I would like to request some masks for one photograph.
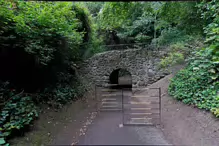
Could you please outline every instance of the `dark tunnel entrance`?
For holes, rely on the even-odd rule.
[[[112,88],[120,89],[122,88],[131,89],[132,87],[132,80],[131,73],[128,71],[124,69],[117,69],[115,70],[110,74],[109,81],[110,84],[116,84],[118,85],[113,85]]]

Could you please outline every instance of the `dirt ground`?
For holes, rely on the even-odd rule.
[[[152,87],[161,87],[162,95],[161,105],[162,109],[162,130],[166,139],[174,145],[202,146],[219,146],[219,119],[216,119],[211,113],[203,111],[199,109],[189,106],[177,101],[171,97],[167,93],[167,89],[169,84],[169,80],[174,76],[170,75],[149,86]],[[25,137],[16,138],[11,141],[12,145],[23,146],[27,146],[32,145],[37,146],[50,144],[55,145],[69,145],[73,143],[78,139],[80,135],[85,135],[86,129],[95,117],[95,112],[94,101],[89,101],[89,104],[83,100],[81,100],[65,106],[60,112],[56,112],[50,109],[40,116],[40,119],[35,122],[35,125],[32,131],[25,134]]]
[[[167,94],[168,84],[169,86],[169,81],[173,76],[174,75],[170,75],[166,77],[151,85],[150,87],[161,87],[162,96],[161,99],[162,114],[161,112],[162,117],[161,122],[162,120],[162,129],[167,140],[169,140],[173,145],[177,145],[200,146],[218,146],[219,144],[219,119],[215,118],[211,113],[189,106],[175,100]]]
[[[95,105],[93,101],[94,100],[89,100],[89,105],[87,100],[83,99],[75,102],[70,103],[57,112],[53,109],[48,109],[43,113],[40,114],[40,118],[39,119],[35,121],[34,126],[30,132],[25,133],[25,137],[17,137],[9,141],[12,146],[34,146],[51,145],[49,144],[56,145],[62,145],[60,144],[70,145],[74,143],[78,137],[84,133],[86,129],[84,125],[89,125],[90,119],[91,121],[94,117],[95,109]]]

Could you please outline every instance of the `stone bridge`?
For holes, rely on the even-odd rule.
[[[158,51],[153,51],[149,49],[130,49],[128,50],[122,50],[124,51],[117,50],[109,51],[97,54],[85,61],[80,67],[79,72],[78,72],[80,77],[85,81],[86,79],[86,84],[101,84],[101,85],[110,83],[111,78],[112,74],[116,74],[117,73],[119,69],[124,69],[128,71],[131,75],[132,81],[132,87],[136,88],[137,87],[146,86],[158,80],[168,74],[168,71],[161,69],[159,69],[158,64],[160,60],[162,56],[163,58],[164,52]]]

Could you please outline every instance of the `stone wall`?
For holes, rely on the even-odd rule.
[[[148,49],[130,49],[128,50],[121,51],[117,50],[109,51],[102,53],[97,54],[92,57],[84,62],[80,66],[80,68],[78,73],[81,79],[81,81],[89,87],[96,85],[101,85],[108,84],[109,82],[109,77],[112,72],[117,69],[123,68],[130,72],[132,77],[132,84],[133,88],[145,86],[147,86],[147,85],[155,82],[161,78],[168,74],[168,71],[164,70],[158,68],[158,63],[159,63],[162,56],[165,55],[164,52],[152,51],[148,51]]]

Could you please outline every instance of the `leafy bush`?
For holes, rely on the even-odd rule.
[[[162,46],[160,45],[167,45],[179,42],[181,42],[185,41],[188,36],[186,36],[186,34],[176,28],[167,28],[169,29],[164,29],[161,33],[161,34],[156,40],[158,44],[158,45]]]
[[[204,32],[206,35],[206,42],[208,46],[202,50],[193,55],[189,60],[190,62],[186,68],[182,70],[173,78],[169,87],[169,93],[174,97],[181,100],[185,103],[194,105],[202,109],[209,110],[217,117],[219,117],[219,58],[219,54],[218,47],[219,49],[218,40],[219,28],[218,21],[219,23],[218,11],[219,5],[216,0],[210,1],[203,1],[197,5],[202,13],[202,17],[206,23],[206,27],[204,27]]]
[[[183,52],[188,51],[188,48],[184,46],[186,45],[183,43],[176,43],[171,45],[170,46],[170,50],[174,52],[178,51]]]
[[[169,67],[173,65],[179,64],[187,61],[188,58],[193,57],[192,54],[193,56],[192,52],[199,50],[201,50],[198,48],[203,47],[202,39],[201,41],[200,37],[196,36],[197,37],[192,37],[189,39],[187,41],[174,43],[168,46],[166,50],[168,53],[168,55],[161,59],[161,63],[160,61],[159,65],[162,69],[163,68]]]
[[[82,52],[86,51],[87,47],[82,45],[85,43],[91,43],[92,39],[92,27],[89,12],[84,8],[69,2],[28,2],[13,0],[14,1],[0,0],[0,37],[1,41],[0,46],[0,65],[1,69],[0,76],[0,99],[1,103],[0,124],[0,145],[7,145],[6,141],[14,135],[17,131],[21,132],[33,122],[38,115],[37,111],[37,107],[45,103],[59,107],[71,100],[76,98],[82,96],[84,92],[81,86],[75,78],[75,63],[82,60]],[[23,93],[17,94],[17,91],[23,91]]]
[[[1,102],[0,107],[1,110],[2,106],[4,106],[4,104],[8,99],[9,101],[9,97],[11,96],[11,90],[13,89],[10,89],[10,83],[8,81],[4,82],[0,81],[0,104]]]
[[[85,6],[87,6],[89,10],[93,17],[96,17],[98,14],[104,3],[105,2],[81,2],[85,4]]]
[[[186,60],[187,55],[189,55],[191,49],[185,46],[186,43],[185,42],[183,43],[177,43],[173,44],[168,47],[168,53],[169,51],[168,55],[161,59],[161,63],[160,61],[159,65],[161,68],[166,68],[176,64],[181,63]]]
[[[125,26],[118,34],[119,37],[124,40],[127,39],[127,40],[130,39],[130,41],[133,41],[137,43],[150,43],[151,39],[152,40],[154,33],[153,23],[154,21],[152,17],[148,16],[149,17],[140,17],[134,21],[133,20],[133,24],[130,26]]]
[[[82,44],[90,42],[92,34],[92,27],[90,19],[89,12],[84,8],[69,2],[59,2],[55,3],[51,2],[28,2],[18,1],[12,2],[4,0],[1,1],[0,16],[1,23],[0,32],[0,39],[2,40],[0,44],[0,66],[2,70],[0,73],[0,79],[7,79],[28,91],[33,92],[40,88],[42,89],[47,86],[48,83],[56,83],[58,79],[57,73],[65,71],[72,62],[76,62],[82,60],[83,56],[81,55],[87,50],[87,46]],[[14,9],[13,5],[17,5]],[[30,87],[30,84],[35,85]]]
[[[186,68],[182,70],[172,79],[168,90],[170,95],[171,95],[175,98],[182,101],[187,104],[191,104],[199,108],[212,111],[217,117],[218,115],[218,111],[217,113],[219,106],[218,98],[219,92],[218,94],[219,88],[219,65],[215,63],[211,60],[211,56],[209,54],[206,50],[204,50],[194,54],[194,57],[189,60],[189,64]]]
[[[212,108],[211,111],[215,116],[219,118],[219,108]],[[219,98],[217,95],[217,101],[219,101],[218,97]]]
[[[4,107],[1,112],[0,117],[0,138],[2,141],[3,142],[0,141],[1,144],[7,144],[5,143],[7,142],[3,143],[8,137],[10,137],[17,132],[26,128],[26,126],[29,126],[38,116],[37,108],[36,107],[31,98],[31,97],[23,95],[23,93],[19,93],[21,94],[12,95],[9,100]],[[13,94],[15,93],[10,92]]]
[[[46,88],[44,92],[39,95],[37,100],[39,101],[40,100],[46,102],[46,104],[55,108],[60,108],[64,105],[70,101],[75,100],[82,97],[85,91],[85,88],[79,83],[75,83],[73,87],[73,84],[72,86],[60,84],[57,85],[56,88],[52,89]]]
[[[219,10],[219,4],[217,0],[214,0],[210,1],[203,1],[196,6],[199,7],[202,14],[202,19],[205,20],[206,24],[206,25],[204,28],[204,32],[206,35],[206,40],[205,42],[210,46],[206,48],[212,54],[212,58],[214,61],[215,62],[219,63],[219,24],[219,13],[218,8]]]
[[[94,25],[92,25],[93,31],[90,39],[91,40],[89,41],[93,43],[90,43],[87,45],[87,48],[83,55],[83,59],[86,59],[92,56],[97,53],[100,53],[106,50],[106,49],[103,45],[103,39],[100,35],[99,37],[97,31],[97,25],[95,23],[91,23]],[[92,21],[94,21],[93,19]]]
[[[160,64],[159,65],[160,67],[165,68],[176,64],[180,63],[184,61],[184,55],[181,53],[173,52],[175,53],[172,53],[168,54],[168,56],[161,60]]]
[[[44,89],[44,92],[37,93],[31,94],[23,92],[17,94],[17,90],[9,88],[12,86],[7,82],[1,82],[0,91],[0,97],[3,104],[3,108],[1,109],[0,118],[0,144],[8,145],[7,140],[8,139],[16,135],[16,134],[25,132],[26,128],[38,117],[39,108],[43,104],[47,104],[55,108],[59,108],[63,107],[63,105],[72,100],[76,100],[84,95],[85,89],[81,84],[81,83],[74,79],[77,82],[71,83],[72,75],[66,76],[68,74],[64,73],[59,75],[59,83],[55,87],[53,86]]]
[[[60,3],[42,2],[44,3],[36,2],[18,2],[18,8],[20,8],[19,13],[15,15],[16,10],[13,11],[14,15],[12,18],[16,25],[15,29],[17,34],[23,37],[26,44],[24,47],[24,50],[29,53],[37,56],[40,64],[45,65],[49,63],[54,57],[54,51],[59,50],[61,46],[59,45],[63,43],[61,38],[65,37],[66,44],[69,44],[67,51],[70,51],[72,55],[77,55],[73,53],[77,50],[77,46],[81,43],[83,34],[76,31],[79,29],[80,23],[76,18],[76,13],[72,9],[73,5],[70,3]],[[54,39],[58,39],[55,42]]]

